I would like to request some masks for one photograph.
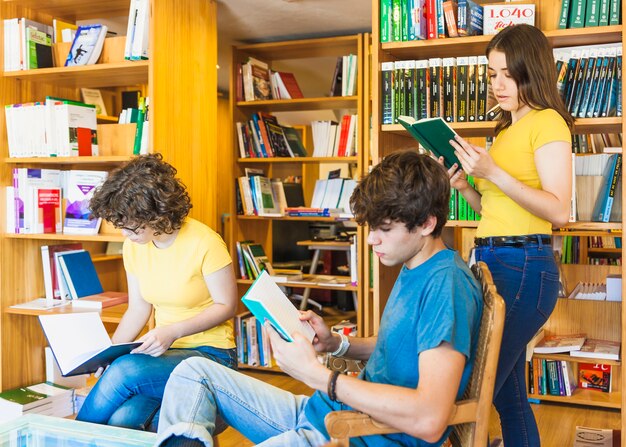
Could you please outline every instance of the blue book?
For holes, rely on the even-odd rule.
[[[295,332],[299,332],[312,342],[315,333],[312,327],[306,322],[301,321],[299,318],[300,313],[266,271],[264,269],[241,300],[248,308],[257,319],[258,324],[264,325],[268,321],[283,338],[288,341],[293,341],[292,334]]]
[[[621,172],[622,159],[621,154],[612,154],[605,169],[603,176],[603,181],[595,203],[592,215],[592,221],[601,222],[609,222],[617,183]]]
[[[98,294],[104,291],[91,258],[89,252],[85,251],[78,251],[78,252],[59,254],[58,258],[60,267],[66,281],[71,299],[76,299],[90,295]]]

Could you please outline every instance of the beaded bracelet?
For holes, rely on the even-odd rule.
[[[330,375],[327,387],[327,393],[330,399],[335,402],[339,402],[338,401],[336,393],[336,385],[338,377],[341,373],[338,371],[332,371],[331,375]]]

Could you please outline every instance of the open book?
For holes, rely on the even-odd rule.
[[[450,140],[454,139],[456,132],[440,117],[417,120],[409,116],[399,116],[398,121],[410,134],[414,138],[426,149],[433,153],[437,157],[443,156],[445,168],[449,168],[456,163],[460,169],[461,164],[455,154],[455,150],[449,142]]]
[[[105,367],[118,357],[126,354],[143,343],[135,342],[116,344],[112,344],[98,313],[94,312],[77,312],[73,313],[48,315],[40,315],[39,319],[46,337],[63,376],[70,376],[95,372],[100,367]]]
[[[297,331],[301,333],[311,342],[315,335],[313,328],[306,322],[301,321],[299,318],[300,313],[287,297],[271,278],[269,274],[264,269],[246,293],[242,298],[242,302],[247,306],[261,324],[269,321],[279,334],[285,339],[289,341],[293,341],[291,334]]]

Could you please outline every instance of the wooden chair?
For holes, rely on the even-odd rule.
[[[488,429],[495,382],[495,377],[501,343],[505,314],[505,306],[502,297],[498,294],[487,265],[480,261],[471,269],[480,282],[483,290],[484,308],[480,328],[477,350],[472,374],[462,400],[456,402],[448,424],[454,427],[449,439],[454,447],[485,447],[488,442]],[[332,441],[325,447],[349,447],[349,438],[378,434],[398,433],[398,430],[376,421],[366,414],[354,411],[339,411],[329,413],[325,419],[325,424]]]

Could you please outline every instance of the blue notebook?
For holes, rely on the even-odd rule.
[[[264,269],[243,297],[242,301],[257,319],[260,324],[264,324],[267,320],[286,341],[293,341],[291,334],[297,331],[301,333],[312,342],[315,333],[312,327],[306,322],[299,320],[300,313],[287,297],[271,278]]]
[[[66,281],[71,299],[77,299],[82,297],[101,293],[104,291],[91,258],[89,252],[85,251],[76,252],[58,255],[60,267]]]

